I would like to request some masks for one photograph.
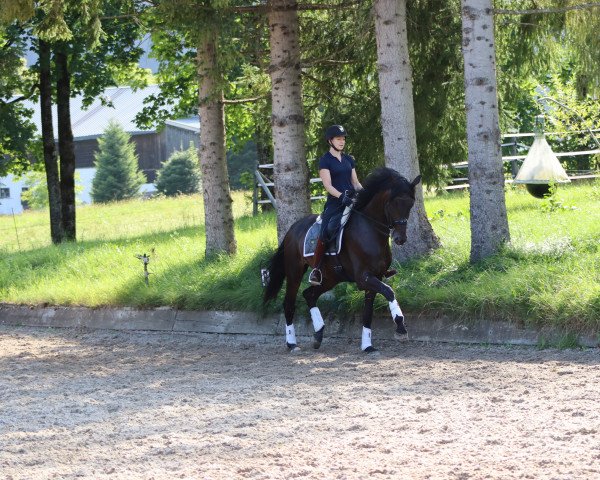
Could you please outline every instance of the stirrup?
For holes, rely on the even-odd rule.
[[[309,275],[309,276],[308,280],[310,284],[314,286],[318,286],[322,284],[322,274],[320,269],[318,268],[314,268]]]

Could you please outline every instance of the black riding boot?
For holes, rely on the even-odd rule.
[[[325,252],[325,244],[319,236],[315,249],[314,258],[315,259],[314,268],[311,272],[308,280],[311,285],[321,285],[322,281],[322,273],[320,269],[322,261],[323,256]]]

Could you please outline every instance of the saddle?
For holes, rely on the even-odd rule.
[[[325,234],[326,240],[326,248],[325,255],[338,255],[341,250],[343,234],[344,230],[352,209],[351,207],[345,207],[343,212],[332,217],[328,224]],[[303,256],[308,257],[313,256],[315,251],[317,241],[321,228],[321,216],[319,215],[307,232],[304,239],[303,250]]]

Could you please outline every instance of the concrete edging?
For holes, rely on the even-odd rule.
[[[227,311],[186,311],[167,307],[145,310],[130,308],[41,307],[0,304],[0,325],[65,328],[84,328],[132,331],[137,330],[165,332],[189,332],[219,334],[284,335],[285,318],[282,314],[263,317],[255,313]],[[406,322],[410,340],[419,341],[524,345],[537,345],[542,343],[557,344],[566,332],[550,328],[537,330],[518,326],[510,322],[481,320],[473,323],[442,317],[412,316],[408,314]],[[358,315],[343,322],[331,315],[326,320],[326,336],[359,339],[362,327]],[[373,339],[393,339],[394,327],[389,315],[376,315],[373,320]],[[600,332],[578,335],[578,344],[585,347],[600,347]],[[297,334],[301,336],[312,336],[312,327],[309,318],[300,317],[295,321]]]

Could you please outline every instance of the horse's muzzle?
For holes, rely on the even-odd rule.
[[[393,231],[392,235],[392,239],[396,245],[402,245],[407,242],[407,238],[406,234],[402,234],[395,231]]]

